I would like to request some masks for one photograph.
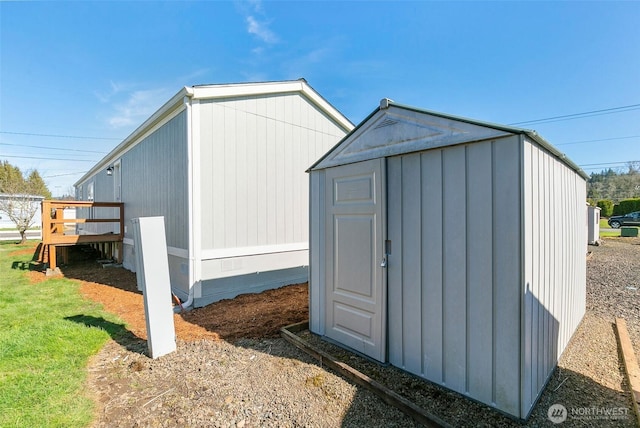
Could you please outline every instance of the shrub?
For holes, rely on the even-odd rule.
[[[623,215],[635,211],[640,211],[640,198],[634,198],[632,199],[628,199],[620,201],[620,203],[615,205],[613,211],[613,215]]]
[[[597,207],[601,208],[601,217],[609,217],[614,214],[613,213],[614,209],[614,204],[611,200],[606,199],[600,200],[599,200],[596,205]]]

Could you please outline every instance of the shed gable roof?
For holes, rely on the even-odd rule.
[[[378,108],[313,165],[308,171],[322,169],[372,159],[484,140],[518,134],[524,134],[551,152],[586,179],[584,172],[534,131],[485,122],[397,104],[390,100],[383,99]]]

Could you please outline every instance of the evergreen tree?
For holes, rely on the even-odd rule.
[[[10,193],[17,187],[21,187],[24,180],[22,173],[19,168],[12,165],[7,161],[3,161],[0,165],[0,193],[6,194]]]
[[[51,199],[52,196],[44,181],[40,175],[37,170],[32,170],[27,179],[27,186],[30,191],[31,195],[36,195],[43,196],[47,199]]]

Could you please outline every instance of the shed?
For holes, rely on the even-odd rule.
[[[75,185],[78,199],[100,202],[124,202],[123,266],[135,271],[135,250],[131,218],[164,215],[172,291],[188,304],[203,305],[240,294],[308,281],[308,189],[305,169],[353,128],[353,124],[312,88],[304,79],[291,81],[204,85],[183,88],[83,176]],[[80,233],[119,233],[117,224],[85,223]],[[79,218],[101,215],[112,217],[111,213],[100,214],[85,208],[77,214]]]
[[[586,174],[533,131],[493,124],[405,106],[384,99],[376,110],[310,168],[310,330],[378,361],[388,363],[513,416],[527,418],[585,312],[586,241]]]
[[[588,244],[595,245],[599,243],[600,239],[600,229],[599,225],[600,221],[601,208],[600,207],[588,205],[587,208],[587,214]]]

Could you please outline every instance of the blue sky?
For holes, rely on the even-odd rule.
[[[518,125],[535,130],[589,173],[603,168],[625,166],[619,162],[640,160],[640,2],[588,1],[365,2],[255,1],[145,2],[76,1],[70,2],[0,2],[0,157],[25,170],[38,169],[55,196],[67,192],[76,180],[182,87],[197,84],[296,79],[302,77],[355,124],[361,122],[385,96],[403,104],[503,124],[509,124],[586,112],[615,109],[582,118]]]

